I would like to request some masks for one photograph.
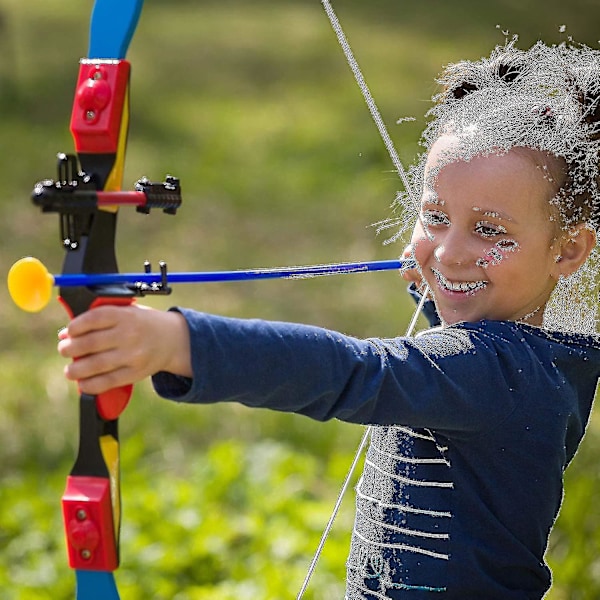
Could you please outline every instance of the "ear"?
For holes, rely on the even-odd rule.
[[[597,240],[595,231],[585,224],[579,224],[566,232],[559,241],[560,242],[555,274],[557,277],[561,275],[566,277],[577,271],[585,262],[595,247]]]

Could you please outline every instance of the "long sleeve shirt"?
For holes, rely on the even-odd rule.
[[[299,413],[320,421],[334,418],[374,426],[363,475],[357,489],[357,513],[348,565],[347,600],[442,598],[446,600],[540,599],[550,586],[550,572],[543,560],[547,539],[561,504],[563,471],[574,456],[587,424],[600,371],[600,342],[598,337],[551,332],[514,322],[485,321],[429,330],[414,338],[361,340],[317,327],[267,321],[228,319],[181,309],[190,327],[193,376],[192,380],[161,372],[153,377],[157,393],[172,400],[195,403],[238,402],[247,406]]]

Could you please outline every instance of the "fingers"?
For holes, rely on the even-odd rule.
[[[104,329],[90,332],[76,336],[71,335],[68,328],[65,334],[59,341],[58,346],[58,350],[62,357],[75,359],[89,355],[109,350],[115,346],[116,343],[114,331],[110,329]]]
[[[96,394],[111,388],[131,383],[145,375],[139,376],[140,366],[143,360],[140,356],[143,345],[143,325],[140,321],[139,316],[141,307],[123,307],[103,306],[91,310],[77,317],[63,330],[59,334],[58,350],[62,357],[74,359],[64,370],[67,379],[77,381],[82,392]]]
[[[135,381],[135,375],[133,370],[128,368],[122,368],[110,370],[100,374],[94,369],[94,375],[89,377],[73,377],[68,369],[80,362],[76,361],[73,365],[69,365],[65,370],[68,379],[77,381],[80,392],[92,395],[97,395],[112,389],[131,384]]]
[[[75,358],[74,361],[66,366],[64,371],[67,378],[74,381],[82,381],[97,376],[101,376],[111,372],[116,371],[129,366],[122,358],[119,350],[113,349],[96,352],[79,358]]]
[[[415,268],[403,270],[401,273],[402,278],[406,280],[406,281],[420,283],[422,278],[420,273],[417,267],[413,267]],[[405,248],[402,254],[402,258],[414,258],[414,244],[410,242]]]
[[[66,328],[69,337],[73,338],[84,335],[87,333],[112,327],[119,323],[127,310],[134,307],[119,307],[108,305],[104,305],[85,312],[73,319]]]
[[[114,322],[117,315],[111,318],[111,307],[101,307],[87,312],[73,319],[68,326],[59,332],[58,352],[65,358],[76,358],[110,348],[110,329],[115,327]]]
[[[160,371],[167,371],[187,377],[192,376],[189,334],[187,323],[182,315],[176,312],[160,311],[136,304],[126,307],[104,306],[93,309],[77,317],[64,329],[59,332],[58,351],[64,357],[74,360],[64,368],[67,379],[78,381],[81,392],[97,394],[112,388],[136,382]]]
[[[413,258],[418,264],[416,251],[418,245],[421,241],[426,239],[426,232],[420,219],[417,219],[411,237],[411,241],[405,248],[402,254],[402,258]],[[418,287],[424,282],[419,268],[418,266],[412,269],[408,269],[402,272],[402,276],[406,281],[416,283]]]

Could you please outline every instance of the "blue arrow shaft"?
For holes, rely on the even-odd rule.
[[[268,279],[298,279],[341,274],[391,270],[405,270],[416,266],[413,260],[394,260],[342,263],[334,264],[276,268],[224,271],[194,272],[185,272],[167,273],[167,280],[168,284],[183,283],[199,283],[245,281]],[[111,285],[143,283],[150,284],[161,282],[161,273],[114,273],[112,274],[70,274],[54,275],[54,284],[61,287]]]

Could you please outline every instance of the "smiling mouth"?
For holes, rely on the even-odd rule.
[[[488,282],[483,280],[479,281],[451,282],[438,271],[435,269],[431,269],[434,275],[438,284],[441,288],[452,292],[473,293],[486,287]]]

